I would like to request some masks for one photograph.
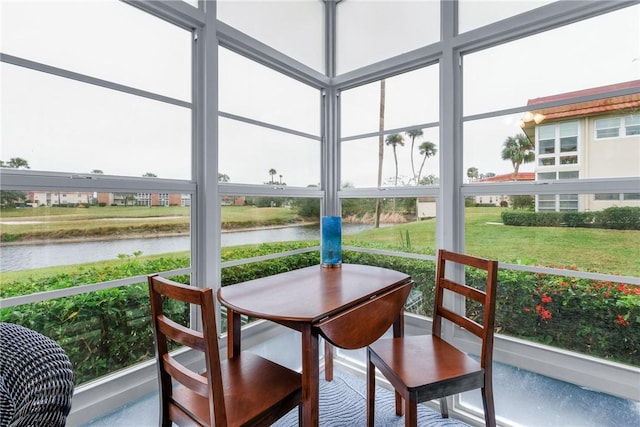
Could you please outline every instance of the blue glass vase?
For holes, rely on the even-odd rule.
[[[321,265],[324,267],[339,267],[342,261],[341,242],[341,216],[323,216],[321,219]]]

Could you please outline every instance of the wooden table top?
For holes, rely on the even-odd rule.
[[[359,304],[379,294],[411,281],[410,275],[400,272],[375,266],[343,264],[338,268],[328,268],[318,265],[291,271],[224,287],[218,290],[218,297],[222,304],[239,313],[264,319],[283,322],[305,322],[316,323],[332,315]]]

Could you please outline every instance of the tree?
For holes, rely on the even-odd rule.
[[[103,171],[99,169],[95,169],[90,172],[92,174],[103,174]]]
[[[274,184],[274,177],[277,173],[277,171],[273,168],[269,170],[269,175],[271,176],[270,180],[270,184]]]
[[[507,137],[503,143],[502,158],[504,160],[510,160],[514,169],[513,179],[517,181],[520,164],[533,162],[535,158],[534,144],[530,141],[526,135],[521,133],[511,137]]]
[[[415,170],[413,153],[414,151],[414,146],[416,137],[422,137],[424,132],[420,129],[414,129],[406,132],[405,133],[407,136],[411,138],[411,148],[410,152],[411,160],[411,164],[414,183],[415,182],[417,183],[418,179]]]
[[[227,174],[223,173],[218,173],[218,182],[222,182],[225,183],[230,181],[230,177]]]
[[[469,167],[467,171],[467,176],[470,180],[471,181],[477,180],[479,176],[479,172],[477,168],[475,167]]]
[[[392,146],[393,150],[395,165],[395,176],[394,185],[397,186],[398,174],[398,167],[397,154],[396,147],[399,145],[404,147],[404,137],[400,134],[391,134],[386,137],[385,142],[387,146]]]
[[[19,204],[25,201],[27,196],[26,193],[20,191],[4,190],[0,192],[0,206],[5,207],[14,207]]]
[[[20,191],[2,190],[0,193],[0,206],[5,207],[15,207],[16,205],[25,201],[27,197],[26,193]],[[18,157],[12,158],[7,162],[1,162],[2,167],[9,168],[19,169],[20,168],[30,169],[28,162],[24,159]]]
[[[382,184],[382,172],[384,152],[384,137],[383,133],[384,129],[385,103],[385,81],[383,78],[380,82],[380,93],[379,116],[379,139],[378,143],[379,147],[378,158],[378,166],[377,185],[379,189]],[[381,199],[377,197],[375,208],[375,217],[374,228],[379,228],[381,211]]]
[[[11,158],[8,162],[4,163],[3,161],[3,167],[19,169],[19,168],[30,169],[30,167],[28,164],[27,160],[24,159],[19,157],[14,157],[16,158]]]
[[[141,176],[146,177],[157,177],[157,175],[153,173],[149,172],[147,172]]]
[[[428,141],[424,141],[419,147],[419,152],[421,156],[424,156],[417,176],[417,182],[420,182],[421,175],[426,159],[433,156],[437,153],[437,149],[435,143]]]

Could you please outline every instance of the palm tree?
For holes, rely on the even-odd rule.
[[[413,154],[414,150],[414,145],[416,137],[422,137],[424,132],[420,129],[414,129],[405,132],[406,135],[411,138],[411,148],[410,152],[411,158],[411,163],[413,178],[417,185],[417,177],[415,171]]]
[[[395,178],[394,185],[397,186],[398,174],[398,165],[396,147],[399,145],[404,147],[404,137],[400,134],[391,134],[386,137],[385,141],[386,145],[391,145],[393,149],[395,165]]]
[[[535,158],[534,144],[530,141],[526,135],[521,133],[511,137],[507,137],[503,143],[502,160],[511,160],[514,170],[514,175],[513,173],[514,180],[518,181],[518,172],[521,164],[533,162]]]
[[[422,162],[417,176],[417,182],[420,182],[420,178],[426,159],[433,156],[437,153],[437,149],[435,143],[428,141],[424,141],[419,147],[419,152],[421,156],[423,156]]]
[[[469,181],[473,181],[479,177],[479,172],[477,168],[475,167],[469,167],[467,171],[467,177],[471,180]]]
[[[274,182],[274,177],[277,173],[277,171],[273,168],[269,170],[269,174],[271,177],[270,183],[273,184]]]
[[[384,151],[384,137],[383,133],[384,129],[385,105],[385,86],[386,82],[383,78],[380,82],[380,93],[379,116],[379,138],[378,166],[377,185],[379,189],[382,184],[382,171]],[[376,197],[375,212],[375,217],[374,228],[379,228],[381,211],[381,199]]]

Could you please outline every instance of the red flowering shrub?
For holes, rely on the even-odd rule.
[[[498,274],[499,287],[497,301],[496,327],[497,332],[595,356],[640,366],[640,286],[562,276],[502,270]]]

